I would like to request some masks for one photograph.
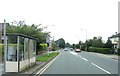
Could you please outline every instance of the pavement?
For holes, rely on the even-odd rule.
[[[97,56],[102,56],[106,57],[120,61],[120,56],[113,54],[104,54],[92,52],[90,52],[88,53],[99,55]]]
[[[46,63],[47,62],[36,62],[36,64],[30,68],[25,70],[25,71],[20,72],[20,74],[34,74],[34,72],[35,72],[39,69],[43,67]]]
[[[3,71],[4,65],[1,61],[0,63],[0,75],[2,75],[2,74],[4,70]]]
[[[50,61],[46,62],[35,62],[37,63],[33,66],[25,70],[20,72],[20,74],[30,74],[28,75],[36,74],[36,71],[40,69],[48,63]],[[36,57],[45,55],[46,54],[48,53],[46,52],[44,53],[43,53],[39,55],[36,56]],[[49,53],[58,52],[56,51],[49,51]]]

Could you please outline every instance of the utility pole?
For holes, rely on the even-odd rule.
[[[6,33],[6,20],[4,18],[4,73],[6,73],[6,63],[7,51],[7,46]]]

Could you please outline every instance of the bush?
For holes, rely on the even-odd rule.
[[[0,44],[0,50],[1,48],[0,53],[4,54],[4,44]],[[9,46],[13,46],[17,47],[17,44],[7,44],[7,48]]]
[[[110,54],[110,50],[112,49],[108,48],[101,48],[93,47],[89,47],[88,51],[90,52],[94,52],[106,54]]]

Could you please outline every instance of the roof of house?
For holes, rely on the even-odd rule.
[[[120,33],[118,33],[118,34],[110,36],[109,38],[113,38],[120,37]]]

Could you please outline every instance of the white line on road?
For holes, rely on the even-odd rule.
[[[109,74],[111,74],[111,73],[104,69],[93,63],[91,64],[93,65],[105,72]]]
[[[78,54],[74,52],[69,52],[73,55],[78,55]]]
[[[61,52],[58,56],[51,61],[46,65],[38,72],[36,73],[39,74],[41,75],[52,63],[61,55]]]
[[[88,61],[86,58],[82,58],[83,60]]]
[[[81,57],[83,56],[79,55],[80,58],[83,58]]]

